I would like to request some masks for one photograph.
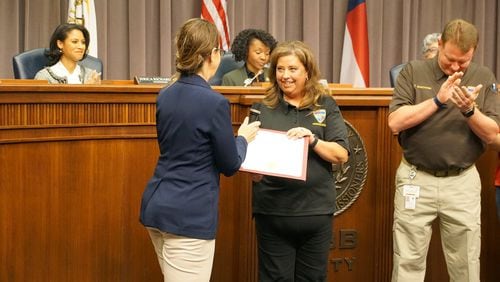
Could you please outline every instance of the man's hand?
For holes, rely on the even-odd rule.
[[[449,76],[445,83],[442,84],[440,89],[436,96],[437,99],[443,104],[445,104],[453,95],[453,93],[454,87],[458,87],[461,82],[461,78],[463,77],[463,72],[455,72],[453,75]]]
[[[460,87],[457,86],[453,87],[452,95],[450,98],[453,103],[459,108],[462,113],[469,111],[475,106],[475,100],[479,94],[480,91],[483,86],[480,84],[474,87],[468,87],[464,86]]]

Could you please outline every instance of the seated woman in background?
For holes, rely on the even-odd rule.
[[[41,70],[35,75],[35,79],[42,80],[47,80],[51,83],[58,84],[100,84],[100,73],[97,73],[95,70],[87,68],[78,64],[78,62],[84,59],[87,55],[90,37],[89,33],[85,27],[81,25],[70,23],[63,23],[56,28],[51,37],[49,50],[45,54],[49,60],[48,66]]]
[[[441,36],[441,33],[431,33],[426,35],[422,43],[422,53],[423,59],[428,59],[433,58],[437,55],[438,51],[438,42]]]
[[[272,35],[262,30],[254,29],[244,29],[235,38],[232,44],[231,49],[236,61],[245,61],[244,66],[228,73],[223,76],[222,85],[231,86],[247,86],[254,82],[261,82],[268,81],[264,67],[268,64],[271,51],[275,48],[277,42]]]

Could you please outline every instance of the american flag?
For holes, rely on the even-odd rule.
[[[346,21],[342,59],[341,68],[340,83],[349,83],[356,87],[369,87],[369,58],[368,39],[367,26],[366,5],[365,0],[349,0]]]
[[[221,48],[225,50],[229,50],[230,45],[229,30],[227,12],[227,5],[225,0],[202,0],[201,17],[202,18],[214,23],[218,30],[221,37]]]

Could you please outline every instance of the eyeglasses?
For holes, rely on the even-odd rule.
[[[226,52],[224,49],[215,47],[213,50],[215,51],[219,51],[221,56],[223,56],[227,53]]]
[[[436,47],[431,47],[427,49],[426,48],[425,53],[434,53],[438,52],[438,48]]]

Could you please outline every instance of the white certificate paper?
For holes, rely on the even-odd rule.
[[[294,140],[290,139],[286,136],[286,132],[263,129],[259,129],[256,137],[253,141],[249,143],[245,160],[241,166],[240,170],[259,174],[277,176],[287,178],[306,180],[307,168],[308,146],[308,137],[298,139]]]

